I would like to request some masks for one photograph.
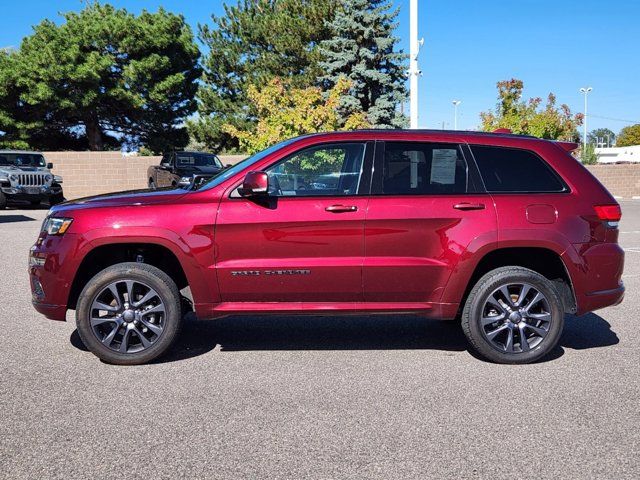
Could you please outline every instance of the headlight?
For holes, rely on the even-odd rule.
[[[179,184],[181,186],[186,186],[190,185],[192,181],[192,177],[188,176],[190,177],[181,177]]]
[[[62,218],[50,217],[45,220],[42,231],[46,231],[48,235],[61,235],[65,233],[68,229],[72,223],[73,219],[69,218]]]
[[[61,176],[55,175],[54,176],[54,182],[59,184],[63,183],[63,178]]]
[[[54,177],[50,174],[46,174],[48,175],[45,175],[45,181],[47,182],[51,182],[53,178]]]

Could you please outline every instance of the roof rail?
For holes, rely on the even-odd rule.
[[[493,133],[507,134],[511,134],[513,133],[511,129],[505,128],[500,128],[493,130],[492,134]]]

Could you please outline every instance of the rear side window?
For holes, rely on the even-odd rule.
[[[520,149],[486,146],[470,146],[488,192],[533,193],[553,193],[567,191],[567,188],[555,172],[537,155],[530,151]]]
[[[399,142],[385,142],[385,148],[382,181],[382,194],[404,195],[455,194],[467,192],[467,165],[459,146],[454,144]]]

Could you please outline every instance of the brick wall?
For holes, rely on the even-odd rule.
[[[151,165],[157,165],[160,161],[161,156],[124,156],[119,152],[44,152],[46,160],[54,164],[53,173],[63,177],[63,187],[65,198],[72,199],[98,194],[137,189],[147,188],[147,168]],[[219,157],[224,164],[235,164],[246,156],[233,155]]]
[[[135,156],[124,156],[119,152],[44,152],[48,162],[54,163],[54,173],[63,177],[64,181],[63,185],[66,198],[71,199],[90,195],[143,188],[147,188],[147,178],[146,173],[148,166],[160,163],[160,156],[139,157]],[[610,191],[614,196],[625,198],[640,196],[640,164],[611,164],[607,165],[591,165],[587,167]],[[242,155],[219,156],[223,164],[235,164],[246,157]]]
[[[610,164],[608,165],[590,165],[586,166],[614,196],[628,199],[640,196],[640,164]]]

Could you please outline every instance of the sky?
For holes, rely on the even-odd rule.
[[[497,101],[496,82],[516,77],[524,81],[524,97],[546,97],[550,91],[555,93],[559,103],[567,103],[575,113],[584,111],[584,98],[579,92],[580,87],[590,86],[588,129],[606,127],[617,133],[623,127],[640,121],[640,0],[583,0],[579,2],[567,0],[419,0],[419,31],[425,42],[418,61],[423,74],[419,82],[419,126],[425,128],[453,128],[453,99],[463,101],[458,108],[458,128],[475,129],[479,124],[479,112],[494,108]],[[32,26],[46,18],[60,22],[59,12],[81,9],[84,3],[80,0],[0,0],[2,27],[0,31],[0,47],[18,47],[23,37],[30,34]],[[223,2],[200,0],[111,0],[110,3],[137,13],[143,9],[154,11],[161,6],[170,11],[182,14],[196,32],[198,24],[211,23],[211,14],[223,14]],[[399,47],[409,53],[409,0],[394,0],[394,5],[400,9],[396,34],[400,39]]]

